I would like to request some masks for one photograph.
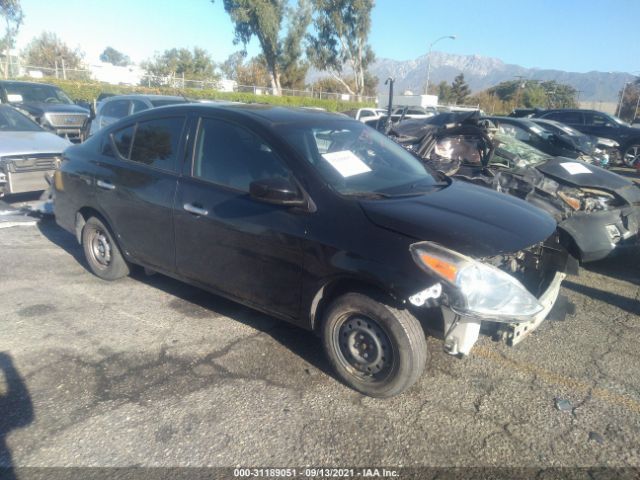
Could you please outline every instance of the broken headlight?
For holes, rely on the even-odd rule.
[[[514,277],[491,265],[486,264],[431,242],[422,242],[411,245],[410,250],[415,262],[424,270],[437,276],[453,289],[448,297],[449,307],[457,313],[500,322],[515,322],[528,321],[544,308],[532,294]]]
[[[602,190],[585,188],[581,189],[568,189],[564,188],[558,190],[558,197],[561,199],[575,211],[582,211],[589,212],[606,210],[617,207],[622,205],[619,199],[612,194]]]

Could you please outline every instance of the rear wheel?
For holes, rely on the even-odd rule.
[[[626,148],[623,154],[623,162],[626,166],[631,167],[635,166],[640,165],[640,144],[632,144]]]
[[[427,350],[424,331],[416,318],[406,310],[399,310],[359,293],[350,293],[337,298],[327,309],[323,324],[322,334],[323,344],[329,360],[339,377],[351,387],[367,395],[375,397],[389,397],[399,394],[415,383],[424,370]]]
[[[129,275],[129,268],[113,238],[111,233],[101,220],[95,217],[91,217],[86,222],[82,231],[82,243],[86,259],[92,272],[99,277],[105,280],[115,280]]]

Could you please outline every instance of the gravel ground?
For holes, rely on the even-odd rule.
[[[563,291],[577,306],[576,316],[547,323],[514,349],[483,337],[468,358],[461,360],[443,354],[441,340],[428,338],[429,354],[425,376],[405,394],[388,400],[369,399],[345,387],[332,376],[317,339],[312,334],[165,277],[137,275],[117,282],[105,282],[88,273],[75,239],[47,219],[34,226],[0,229],[0,290],[0,466],[94,466],[391,466],[640,467],[640,352],[640,254],[634,254],[593,265],[565,281]]]

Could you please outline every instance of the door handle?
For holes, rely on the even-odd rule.
[[[97,186],[100,188],[107,190],[113,190],[116,188],[114,184],[108,181],[100,180],[97,181]]]
[[[190,203],[187,203],[183,205],[184,210],[190,213],[200,216],[205,216],[208,214],[208,210]]]

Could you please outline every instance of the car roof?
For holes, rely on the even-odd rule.
[[[0,80],[0,85],[4,84],[9,85],[18,85],[39,86],[47,86],[56,88],[60,89],[61,88],[56,85],[43,82],[29,82],[25,81],[9,80]]]
[[[203,114],[209,111],[218,111],[222,110],[236,113],[253,119],[263,124],[271,126],[287,124],[297,124],[317,121],[322,120],[337,120],[347,122],[360,123],[346,116],[331,112],[301,107],[287,107],[262,104],[212,104],[191,103],[187,104],[182,104],[166,106],[155,109],[142,112],[138,115],[153,115],[157,112],[195,112]]]
[[[131,94],[119,95],[115,94],[107,97],[102,100],[105,101],[122,100],[133,99],[137,99],[160,100],[185,100],[185,97],[181,96],[160,95],[154,94]]]

